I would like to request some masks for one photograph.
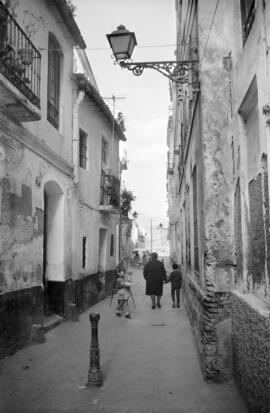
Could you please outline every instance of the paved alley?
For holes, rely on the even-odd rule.
[[[110,308],[110,297],[102,301],[80,316],[79,322],[66,322],[46,334],[46,342],[42,344],[33,344],[21,350],[1,363],[0,388],[0,413],[29,413],[36,412],[56,413],[60,412],[85,413],[97,412],[140,413],[243,413],[247,411],[237,393],[233,383],[221,384],[207,384],[202,377],[190,325],[183,307],[174,310],[171,306],[170,285],[165,285],[161,309],[152,310],[149,297],[144,296],[145,285],[141,270],[133,270],[134,294],[136,308],[132,307],[132,319],[116,318],[114,310],[116,299]],[[99,388],[85,388],[89,365],[90,331],[89,312],[100,312],[99,333],[100,361],[105,383]]]

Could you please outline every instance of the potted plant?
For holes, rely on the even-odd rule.
[[[20,59],[22,64],[28,66],[32,64],[33,60],[33,50],[28,48],[22,48],[18,50],[18,55],[19,53]]]

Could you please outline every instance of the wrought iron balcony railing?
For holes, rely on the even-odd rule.
[[[101,174],[101,187],[100,200],[100,204],[104,206],[112,206],[116,208],[120,208],[120,180],[114,176],[109,174]]]
[[[30,40],[23,30],[22,30],[1,0],[0,1],[0,72],[28,98],[31,103],[40,108],[40,79],[41,55]]]

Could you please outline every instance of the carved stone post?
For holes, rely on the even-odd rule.
[[[99,360],[100,360],[100,353],[98,339],[98,324],[100,317],[99,313],[90,313],[89,317],[91,325],[91,336],[90,359],[90,365],[88,373],[88,381],[87,386],[95,385],[96,386],[102,386],[103,382],[102,372],[101,372]]]

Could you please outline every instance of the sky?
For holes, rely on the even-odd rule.
[[[122,112],[125,120],[127,142],[125,146],[127,151],[128,165],[128,170],[123,172],[122,178],[128,190],[132,191],[136,197],[132,210],[150,217],[167,220],[166,166],[167,162],[167,125],[170,105],[169,80],[164,76],[152,69],[145,70],[141,76],[135,76],[129,71],[115,64],[106,36],[117,28],[121,24],[125,25],[128,30],[135,32],[138,45],[135,49],[132,56],[133,61],[152,61],[175,60],[174,52],[176,48],[176,30],[174,0],[72,0],[77,8],[75,18],[87,46],[86,52],[96,80],[101,95],[108,105],[112,106],[112,99],[105,99],[116,96],[115,113]]]

